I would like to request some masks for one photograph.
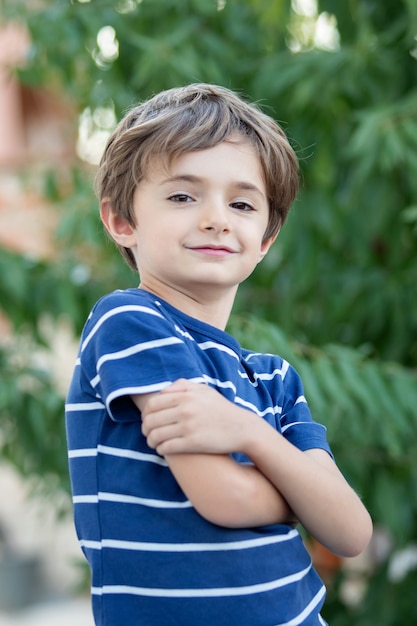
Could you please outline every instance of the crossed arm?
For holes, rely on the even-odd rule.
[[[350,487],[327,452],[315,448],[302,453],[266,422],[253,413],[234,404],[210,387],[184,380],[178,380],[165,390],[156,394],[133,396],[133,400],[142,413],[142,429],[149,446],[165,457],[177,481],[198,512],[211,522],[228,527],[248,527],[279,523],[291,523],[298,519],[309,533],[334,553],[344,556],[354,556],[363,551],[371,538],[373,522],[358,496]],[[229,454],[238,451],[242,452],[252,460],[253,465],[240,465]]]

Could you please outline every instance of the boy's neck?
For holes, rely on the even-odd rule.
[[[149,285],[141,282],[139,288],[149,292],[162,299],[184,313],[194,318],[223,330],[224,330],[228,322],[234,301],[237,289],[228,291],[222,295],[217,292],[212,294],[210,289],[206,289],[200,294],[182,292],[176,289],[166,286],[156,289]]]

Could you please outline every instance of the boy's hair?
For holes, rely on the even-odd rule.
[[[269,206],[269,220],[264,240],[276,234],[286,219],[290,207],[298,191],[298,162],[295,154],[280,126],[254,104],[246,102],[235,93],[226,88],[210,84],[193,84],[183,87],[166,90],[130,110],[111,134],[101,159],[95,181],[95,189],[99,199],[109,198],[113,211],[134,226],[133,198],[136,187],[147,175],[155,158],[162,158],[168,166],[177,157],[188,152],[207,149],[213,147],[237,134],[252,145],[258,154],[263,172]],[[127,263],[134,269],[138,269],[131,249],[118,246]]]

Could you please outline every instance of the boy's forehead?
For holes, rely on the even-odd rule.
[[[181,150],[180,149],[169,151],[162,153],[157,153],[150,156],[143,171],[143,178],[149,181],[161,175],[165,175],[170,176],[176,168],[177,164],[186,157],[198,153],[209,153],[210,150],[225,144],[243,148],[244,152],[249,153],[257,160],[263,173],[263,168],[259,154],[251,140],[247,137],[239,133],[235,133],[217,144]]]

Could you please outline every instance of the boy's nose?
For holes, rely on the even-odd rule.
[[[230,230],[229,213],[229,208],[220,202],[213,201],[207,204],[202,210],[200,218],[200,227],[204,230],[212,230],[218,232],[224,232]]]

